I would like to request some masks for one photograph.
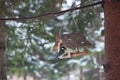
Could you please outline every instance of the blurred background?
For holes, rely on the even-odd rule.
[[[7,47],[6,51],[7,57],[7,70],[8,80],[104,80],[104,71],[102,66],[103,62],[104,50],[104,16],[103,12],[102,7],[101,5],[96,5],[85,9],[72,11],[51,16],[47,16],[39,18],[26,20],[8,21],[6,21],[7,39]],[[56,12],[68,9],[75,7],[79,7],[85,5],[97,2],[100,0],[7,0],[6,3],[7,7],[6,17],[17,17],[15,18],[24,17],[29,17],[51,12]],[[62,34],[67,33],[73,33],[76,32],[81,32],[93,46],[89,48],[89,54],[84,56],[72,58],[72,59],[57,60],[55,57],[56,53],[52,51],[52,48],[55,42],[55,36],[60,33]]]

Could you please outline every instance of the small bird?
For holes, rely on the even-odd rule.
[[[65,53],[66,48],[65,47],[61,47],[56,57],[58,58],[60,56]]]

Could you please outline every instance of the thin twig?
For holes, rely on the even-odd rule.
[[[78,9],[82,9],[93,6],[97,5],[102,3],[102,1],[100,1],[95,3],[89,4],[84,6],[76,7],[69,9],[57,12],[51,12],[43,14],[42,14],[35,16],[28,17],[14,18],[0,18],[0,20],[23,20],[32,19],[36,19],[41,17],[50,16],[61,14],[71,11],[78,10]]]

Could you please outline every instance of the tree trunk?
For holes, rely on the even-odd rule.
[[[78,79],[83,80],[83,67],[80,67],[80,78]]]
[[[100,71],[100,67],[98,70],[98,80],[103,80],[102,77],[103,79],[102,72]],[[101,59],[102,56],[99,52],[97,56],[98,56],[98,63],[101,64],[102,64],[102,57]]]
[[[0,21],[0,80],[7,80],[6,69],[6,60],[5,47],[6,38],[5,27],[5,21]],[[3,1],[0,1],[0,17],[4,18],[5,12],[4,13],[5,8],[4,3]]]
[[[23,80],[27,80],[27,73],[25,72],[23,76]]]
[[[5,25],[4,21],[0,21],[0,80],[7,80],[6,75],[6,60],[5,47]]]
[[[120,0],[104,0],[104,4],[103,8],[104,6],[105,20],[105,57],[104,61],[105,75],[105,80],[120,80],[120,75],[119,77],[120,73]]]

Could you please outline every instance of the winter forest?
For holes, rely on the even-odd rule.
[[[0,0],[0,80],[119,80],[120,77],[116,75],[120,74],[120,62],[119,64],[120,56],[120,41],[120,30],[119,32],[120,26],[119,22],[120,20],[120,1],[118,0],[60,0]]]

